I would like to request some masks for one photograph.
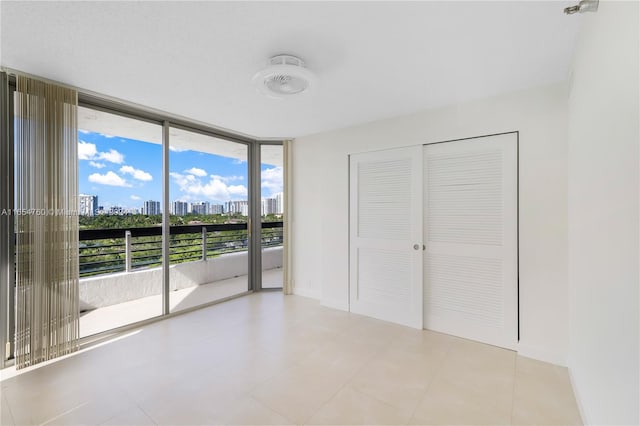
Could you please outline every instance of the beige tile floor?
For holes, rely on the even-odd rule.
[[[312,299],[266,292],[236,299],[143,327],[115,339],[37,368],[17,374],[12,368],[1,371],[1,425],[59,424],[80,425],[313,424],[539,424],[560,425],[581,423],[566,369],[518,356],[513,352],[429,331],[415,330],[323,307]]]

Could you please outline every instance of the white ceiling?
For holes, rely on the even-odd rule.
[[[149,143],[162,144],[162,129],[160,125],[81,106],[78,110],[78,130],[96,132],[105,135],[116,136]],[[248,150],[247,145],[229,141],[202,134],[171,127],[169,131],[170,149],[175,151],[188,150],[207,153],[235,159],[246,162],[248,158]],[[272,145],[262,144],[260,159],[262,164],[278,166],[283,166],[283,158],[282,145]]]
[[[1,1],[1,62],[4,66],[257,137],[295,137],[564,80],[566,79],[580,18],[562,14],[566,1],[532,2],[434,2],[19,2]],[[271,56],[282,52],[302,57],[319,78],[319,88],[312,97],[282,101],[263,97],[251,86],[251,78]]]

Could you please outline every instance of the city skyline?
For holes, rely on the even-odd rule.
[[[162,145],[81,130],[78,137],[79,179],[79,193],[97,197],[105,212],[116,206],[122,211],[143,210],[145,201],[156,201],[162,199]],[[247,197],[247,162],[242,160],[197,151],[171,149],[169,165],[170,182],[169,189],[171,203],[178,201],[192,203],[207,202],[211,204],[223,205],[230,201],[245,201]],[[268,164],[261,164],[261,184],[262,198],[274,198],[275,194],[282,192],[282,167]]]
[[[142,204],[140,208],[134,207],[126,207],[113,205],[108,208],[98,204],[98,196],[90,194],[79,194],[79,214],[82,216],[96,216],[102,214],[120,215],[125,214],[138,214],[151,215],[162,214],[161,201],[155,200],[145,200]],[[248,200],[243,200],[229,201],[222,204],[211,203],[207,201],[187,202],[177,200],[169,203],[169,208],[170,214],[179,216],[191,214],[202,214],[209,215],[218,214],[239,213],[242,215],[248,215]],[[269,198],[261,198],[261,215],[276,214],[282,214],[284,211],[284,196],[282,191]]]

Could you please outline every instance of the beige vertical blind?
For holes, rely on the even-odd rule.
[[[78,350],[79,325],[78,202],[77,132],[77,91],[18,75],[15,103],[15,161],[16,285],[16,344],[15,348],[16,368],[22,368]]]

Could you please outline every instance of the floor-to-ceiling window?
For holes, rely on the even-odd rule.
[[[278,288],[282,286],[282,145],[270,141],[264,145],[258,140],[115,102],[91,95],[80,94],[78,113],[78,196],[80,299],[80,336],[87,337],[263,288]],[[2,320],[3,342],[12,343],[14,331],[13,288],[15,284],[13,231],[9,230],[2,237],[7,246],[2,249]],[[3,149],[0,176],[11,188],[13,169],[12,149]],[[12,139],[12,114],[6,114],[11,119],[4,126],[3,141]],[[13,204],[8,191],[4,191],[3,206],[10,209]],[[11,110],[13,91],[1,94]],[[5,347],[9,359],[14,349]],[[11,220],[5,220],[3,225],[11,226]]]
[[[249,236],[247,230],[249,213],[248,144],[219,139],[205,133],[172,127],[169,134],[169,207],[171,228],[170,243],[170,311],[175,312],[246,292],[249,288]]]
[[[84,107],[79,107],[78,118],[79,221],[80,229],[79,263],[80,269],[80,336],[87,336],[161,315],[162,311],[161,297],[162,234],[161,230],[162,214],[162,126],[152,123]]]
[[[260,179],[261,193],[261,254],[262,258],[261,265],[261,280],[263,289],[274,288],[283,288],[283,225],[284,205],[283,182],[283,148],[281,144],[274,145],[262,144],[260,148],[261,175]]]

